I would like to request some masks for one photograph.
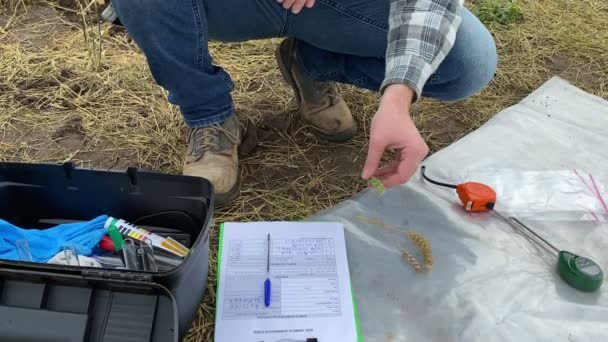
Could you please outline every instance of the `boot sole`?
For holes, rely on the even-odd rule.
[[[241,186],[241,182],[240,175],[239,177],[236,184],[228,192],[220,194],[215,194],[214,199],[215,204],[216,206],[220,206],[228,204],[238,197],[240,194]]]
[[[298,107],[301,105],[301,100],[300,91],[292,75],[287,66],[287,63],[283,57],[281,51],[284,43],[281,43],[275,51],[275,57],[283,78],[292,88],[296,96]],[[353,121],[353,125],[352,128],[346,130],[338,133],[329,134],[319,129],[316,129],[317,134],[323,139],[334,142],[343,142],[349,140],[356,134],[357,128],[356,122]],[[305,119],[299,108],[298,112],[301,120],[306,124],[315,127],[312,123]]]

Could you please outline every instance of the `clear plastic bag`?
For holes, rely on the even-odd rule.
[[[580,221],[606,222],[608,216],[607,193],[603,185],[598,183],[596,179],[592,174],[579,170],[565,170],[531,171],[503,169],[496,170],[470,171],[459,177],[459,181],[473,181],[483,183],[492,187],[497,192],[497,202],[494,209],[504,214],[524,218],[532,218],[540,220]]]

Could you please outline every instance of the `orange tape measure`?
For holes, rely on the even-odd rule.
[[[496,193],[490,186],[476,182],[468,182],[456,185],[440,182],[427,177],[425,173],[425,166],[422,166],[421,170],[423,178],[427,181],[435,185],[455,189],[465,210],[471,212],[482,212],[491,210],[494,208],[496,201]]]

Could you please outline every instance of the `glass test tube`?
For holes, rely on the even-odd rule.
[[[66,265],[75,266],[80,266],[80,265],[78,257],[78,253],[75,246],[72,243],[71,245],[67,245],[63,247],[63,251],[66,263]]]
[[[141,243],[138,249],[138,256],[141,263],[141,269],[145,271],[153,272],[157,272],[158,270],[156,263],[154,252],[151,240],[145,238]]]
[[[24,239],[20,240],[16,240],[16,247],[18,256],[20,261],[28,262],[32,262],[33,260],[31,252],[28,241]]]
[[[133,270],[139,270],[138,263],[138,258],[136,252],[136,248],[135,244],[133,240],[128,238],[123,241],[123,253],[125,265],[126,269]]]

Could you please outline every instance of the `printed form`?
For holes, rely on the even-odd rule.
[[[255,222],[251,223],[225,223],[222,228],[220,247],[221,251],[218,284],[215,341],[271,342],[286,341],[304,341],[308,338],[316,338],[320,341],[358,341],[357,327],[345,245],[343,226],[338,223]],[[271,280],[271,297],[270,306],[266,307],[264,297],[264,283],[267,278]]]

